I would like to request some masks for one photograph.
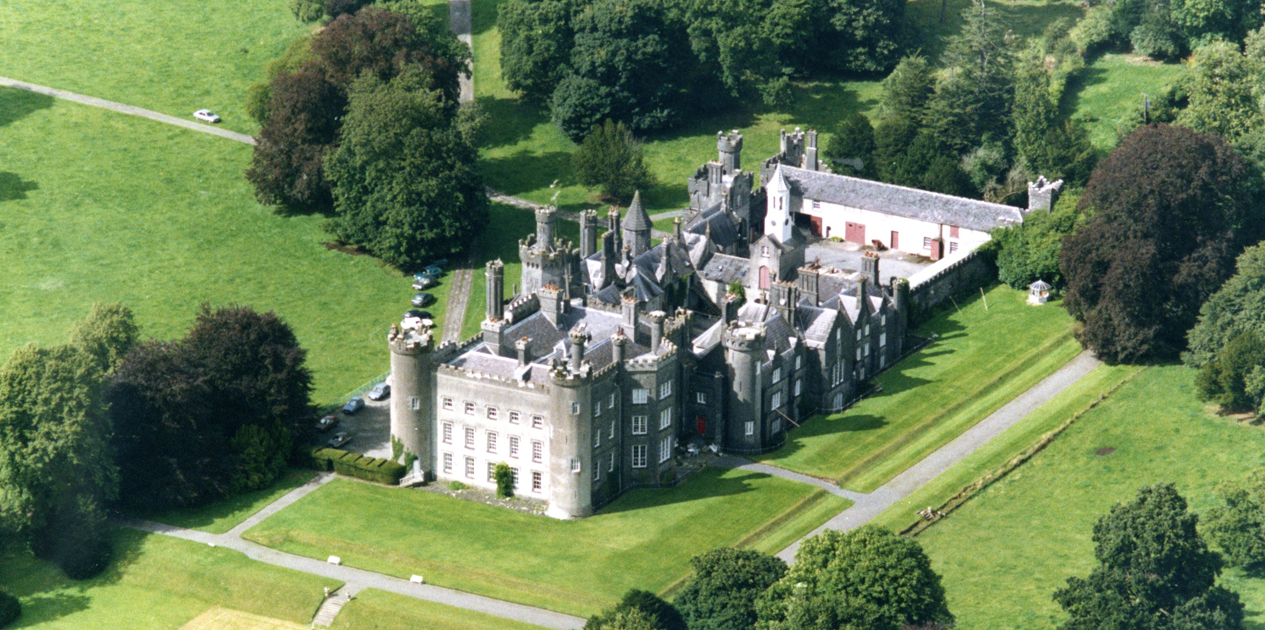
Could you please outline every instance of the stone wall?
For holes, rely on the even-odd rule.
[[[910,327],[917,324],[921,314],[926,313],[952,296],[974,290],[987,284],[995,277],[995,270],[987,256],[980,252],[980,246],[972,249],[954,253],[910,277]]]

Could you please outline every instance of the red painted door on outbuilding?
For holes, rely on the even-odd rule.
[[[865,226],[862,224],[850,222],[846,222],[845,227],[845,241],[861,244],[865,244]]]

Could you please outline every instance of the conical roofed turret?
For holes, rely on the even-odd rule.
[[[623,241],[631,246],[631,253],[633,257],[639,256],[650,248],[652,223],[642,204],[639,191],[636,191],[630,205],[628,214],[624,218],[621,225],[623,232]]]

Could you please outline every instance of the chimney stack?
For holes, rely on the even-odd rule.
[[[589,340],[590,336],[587,332],[578,327],[569,332],[570,346],[569,368],[571,372],[576,373],[580,371],[584,359],[586,342]]]
[[[494,321],[502,319],[504,314],[504,266],[502,260],[498,259],[487,262],[485,271],[486,281],[486,319]]]
[[[875,287],[881,287],[881,281],[879,271],[879,256],[874,252],[867,252],[863,254],[862,263],[862,274],[866,277],[868,281],[873,282]]]
[[[624,334],[622,329],[617,329],[612,338],[612,362],[617,365],[621,365],[625,359],[626,349],[628,338]]]
[[[817,131],[811,129],[806,132],[806,148],[804,160],[805,164],[804,168],[811,171],[817,171],[819,168],[817,142]]]
[[[597,251],[597,214],[595,210],[585,210],[580,213],[580,226],[581,236],[580,240],[581,258],[587,258]]]
[[[517,359],[519,367],[527,365],[530,359],[528,355],[528,351],[531,339],[527,337],[523,337],[515,342],[515,348],[517,352]]]
[[[551,285],[547,285],[540,288],[537,294],[540,302],[540,308],[546,320],[556,327],[559,325],[560,317],[565,308],[565,301],[562,295],[562,290],[558,287]]]
[[[662,341],[664,330],[664,321],[666,317],[666,312],[655,310],[648,315],[651,322],[651,329],[650,352],[653,354],[657,352]]]
[[[635,341],[636,337],[636,327],[640,309],[640,305],[634,296],[624,296],[621,301],[621,319],[620,330],[631,340]]]

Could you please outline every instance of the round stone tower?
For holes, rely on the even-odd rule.
[[[394,324],[388,336],[388,343],[391,351],[392,391],[390,406],[390,431],[393,442],[399,442],[405,452],[416,456],[428,479],[434,477],[434,423],[435,409],[434,392],[435,374],[430,359],[434,347],[433,332],[428,328],[399,330]]]
[[[765,432],[763,425],[763,377],[760,366],[764,359],[766,334],[763,325],[758,323],[735,322],[728,325],[722,332],[722,338],[731,387],[727,394],[726,409],[726,425],[721,446],[726,452],[745,454],[763,452]]]
[[[564,520],[582,518],[592,515],[592,466],[596,465],[592,458],[592,395],[591,366],[582,358],[588,334],[574,329],[570,334],[572,349],[570,360],[555,367],[551,373],[552,399],[552,428],[549,449],[549,506],[545,515]]]

